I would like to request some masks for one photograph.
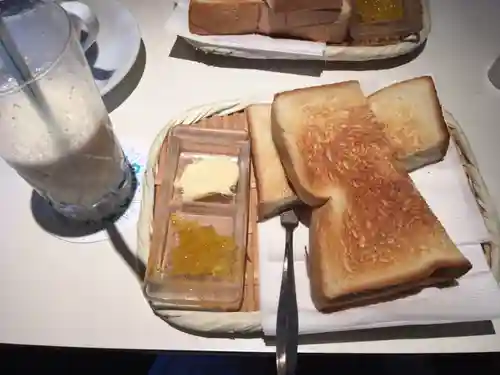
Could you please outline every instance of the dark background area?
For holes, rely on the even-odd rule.
[[[108,350],[86,349],[69,349],[0,345],[0,374],[70,374],[74,372],[96,375],[105,374],[135,375],[148,374],[182,375],[186,374],[249,375],[264,375],[276,373],[274,354],[214,354],[210,356],[197,354],[176,352],[171,353]],[[416,374],[498,374],[500,369],[500,353],[485,354],[417,355],[299,355],[297,375],[315,374],[319,375],[326,374],[351,375],[354,370],[360,373],[409,375]],[[202,370],[193,372],[192,367],[197,363]],[[189,372],[182,371],[187,366],[192,366]],[[155,363],[158,357],[162,359]]]

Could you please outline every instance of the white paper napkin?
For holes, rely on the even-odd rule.
[[[214,46],[249,50],[253,50],[262,54],[262,58],[266,58],[266,52],[276,55],[277,53],[290,54],[299,54],[304,56],[317,57],[322,57],[326,47],[326,43],[320,43],[287,39],[273,38],[255,34],[246,35],[203,36],[189,33],[188,12],[189,0],[178,0],[177,5],[166,24],[167,30],[187,39]]]
[[[418,294],[397,300],[328,314],[319,313],[314,307],[309,295],[309,284],[306,273],[305,261],[295,261],[296,284],[299,313],[299,334],[309,334],[408,325],[436,324],[458,322],[488,320],[500,317],[500,291],[487,265],[483,254],[480,245],[466,245],[459,248],[473,264],[473,269],[461,279],[458,286],[444,289],[428,288]],[[276,332],[276,311],[280,285],[282,265],[275,262],[267,262],[265,268],[261,270],[261,308],[262,324],[265,335],[274,336]]]
[[[410,174],[412,179],[416,186],[444,227],[456,245],[475,244],[487,241],[489,237],[483,218],[479,211],[478,205],[469,185],[468,179],[463,169],[455,143],[451,142],[445,159],[441,162],[418,170]]]
[[[363,307],[350,309],[332,314],[322,314],[315,309],[311,300],[305,261],[305,251],[308,245],[308,229],[301,224],[294,233],[294,250],[296,285],[299,314],[299,329],[301,334],[306,334],[403,325],[431,324],[464,321],[485,320],[500,317],[500,290],[489,269],[479,243],[488,240],[488,234],[460,162],[455,145],[451,144],[446,157],[442,162],[422,169],[410,174],[416,185],[453,240],[464,254],[473,263],[473,269],[461,279],[458,286],[444,289],[428,288],[416,295],[389,302]],[[260,273],[260,302],[263,329],[266,335],[275,335],[276,313],[281,280],[282,265],[284,253],[285,233],[280,224],[279,218],[275,218],[259,225]]]

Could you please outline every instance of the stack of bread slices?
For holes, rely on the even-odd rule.
[[[332,44],[392,44],[412,35],[416,35],[423,29],[421,0],[191,0],[189,11],[189,23],[190,31],[195,34],[206,35],[251,34],[256,33],[276,37],[293,38]]]
[[[308,266],[312,298],[320,311],[336,310],[393,298],[417,291],[424,287],[450,283],[468,272],[472,266],[457,248],[414,185],[408,173],[416,169],[443,160],[448,148],[449,135],[435,87],[431,77],[421,77],[392,85],[366,97],[357,81],[300,89],[276,94],[273,103],[248,106],[247,111],[259,199],[259,219],[265,220],[296,206],[310,207]]]

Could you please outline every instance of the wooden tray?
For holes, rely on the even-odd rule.
[[[258,302],[259,287],[257,233],[257,201],[255,180],[253,175],[250,203],[251,210],[249,228],[249,243],[244,302],[240,312],[217,312],[187,311],[167,309],[158,303],[151,303],[151,307],[156,314],[171,324],[195,333],[248,333],[261,331],[259,307]],[[166,138],[169,128],[179,124],[194,124],[205,118],[216,115],[222,116],[241,111],[254,101],[238,101],[222,102],[195,108],[186,112],[172,121],[159,134],[152,146],[144,178],[143,189],[143,198],[138,226],[138,256],[146,263],[148,258],[154,211],[154,198],[157,193],[159,179],[157,174],[158,166],[164,163]],[[457,145],[464,169],[468,177],[471,189],[474,195],[491,236],[491,241],[483,245],[484,253],[496,279],[500,281],[500,222],[495,208],[479,170],[476,161],[466,137],[458,123],[449,113],[445,112],[445,118],[451,135]],[[202,121],[198,126],[209,126],[210,122]]]

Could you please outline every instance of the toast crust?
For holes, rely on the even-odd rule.
[[[255,171],[258,195],[258,216],[260,221],[273,217],[294,206],[300,202],[294,193],[289,184],[272,139],[271,132],[271,104],[256,104],[249,107],[245,110],[249,126],[249,130],[251,141],[251,148]]]

